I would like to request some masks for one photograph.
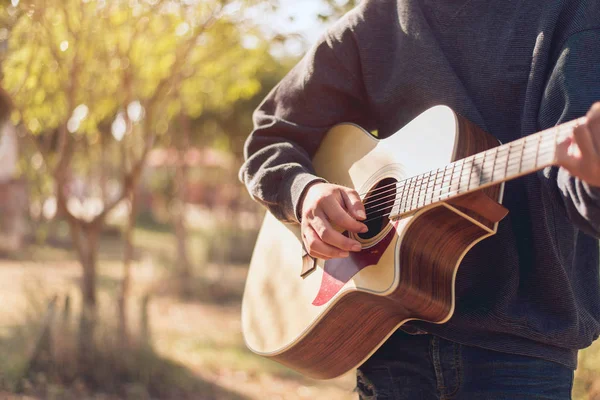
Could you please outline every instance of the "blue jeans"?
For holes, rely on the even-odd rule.
[[[361,400],[405,399],[410,400],[445,400],[454,399],[477,400],[558,399],[562,400],[571,399],[574,371],[563,365],[540,359],[497,352],[459,344],[430,335],[410,335],[396,331],[394,341],[388,341],[366,362],[357,370],[357,390]]]

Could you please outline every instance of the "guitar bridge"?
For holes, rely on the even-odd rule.
[[[316,259],[311,256],[310,255],[303,247],[302,252],[302,270],[300,276],[303,278],[305,278],[313,272],[316,268]]]

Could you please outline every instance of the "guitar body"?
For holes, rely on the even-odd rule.
[[[281,223],[268,213],[260,232],[250,267],[242,305],[242,328],[246,344],[255,353],[272,359],[310,377],[321,379],[334,378],[359,366],[384,343],[389,336],[405,322],[416,319],[437,323],[447,322],[454,310],[454,290],[456,274],[463,257],[473,245],[496,232],[498,218],[484,210],[501,202],[503,184],[481,189],[478,196],[433,204],[391,220],[384,217],[379,225],[371,225],[368,235],[353,237],[362,243],[364,250],[347,258],[327,261],[310,259],[303,250],[299,226]],[[355,125],[338,125],[327,134],[312,161],[318,174],[331,182],[356,189],[367,205],[368,198],[387,184],[440,168],[449,163],[498,145],[497,140],[442,105],[428,110],[389,138],[378,140]]]

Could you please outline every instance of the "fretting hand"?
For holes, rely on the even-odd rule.
[[[357,192],[349,188],[332,184],[319,182],[309,187],[302,203],[301,220],[302,239],[306,249],[312,257],[323,259],[340,258],[347,257],[350,251],[361,251],[360,243],[343,235],[336,228],[356,233],[363,233],[368,230],[366,225],[357,221],[366,219],[365,209]]]
[[[587,114],[583,122],[575,128],[570,136],[558,145],[556,153],[556,159],[558,164],[566,169],[574,176],[578,177],[592,186],[600,187],[600,102],[596,102],[591,108]]]

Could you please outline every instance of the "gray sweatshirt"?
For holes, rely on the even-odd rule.
[[[600,100],[600,0],[455,0],[366,0],[334,25],[264,100],[254,114],[255,128],[246,143],[246,161],[239,172],[251,195],[280,220],[296,224],[298,203],[308,183],[317,179],[310,161],[325,133],[338,122],[354,122],[385,137],[394,133],[420,113],[433,105],[446,104],[505,143],[584,115],[595,100]],[[443,326],[414,321],[409,325],[459,343],[550,360],[576,368],[577,350],[588,346],[600,335],[600,280],[598,250],[600,231],[600,188],[594,188],[560,168],[550,168],[507,183],[503,203],[511,212],[500,224],[496,235],[479,243],[465,257],[458,272],[455,315]]]

